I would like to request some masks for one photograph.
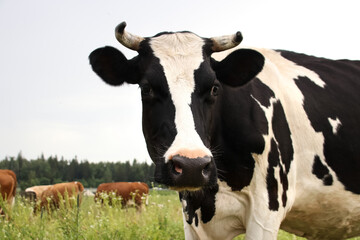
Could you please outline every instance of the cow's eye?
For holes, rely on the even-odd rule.
[[[213,96],[217,96],[219,93],[219,86],[215,85],[214,85],[211,90],[211,95]]]

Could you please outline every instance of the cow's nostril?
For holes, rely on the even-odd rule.
[[[177,174],[181,174],[183,170],[181,166],[179,164],[175,163],[173,165],[173,169],[176,175]]]
[[[210,163],[209,163],[203,168],[202,173],[202,174],[205,178],[206,177],[210,174]]]

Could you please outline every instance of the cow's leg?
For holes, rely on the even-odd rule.
[[[193,228],[190,227],[192,226],[186,223],[184,223],[184,230],[185,236],[185,240],[199,240],[199,239],[196,233],[193,229]]]
[[[270,209],[267,199],[263,199],[263,195],[256,194],[252,193],[251,196],[251,203],[249,204],[247,212],[248,212],[245,222],[246,228],[246,240],[276,240],[281,223],[283,219],[287,212],[288,206],[280,206],[276,209]]]
[[[274,226],[279,224],[264,224],[260,221],[255,219],[252,219],[250,223],[247,226],[245,239],[248,240],[276,240],[279,228],[279,226]],[[271,219],[267,219],[268,222],[271,222]],[[268,226],[268,225],[272,225],[273,226]]]
[[[12,208],[15,204],[15,197],[12,197],[11,202],[10,206],[11,205]]]
[[[184,226],[185,240],[198,240],[199,238],[197,234],[194,230],[192,226],[186,222],[185,216],[183,212],[183,222]]]
[[[256,183],[260,182],[260,184],[254,184],[250,187],[249,196],[250,200],[247,207],[247,213],[244,220],[246,229],[246,240],[276,240],[277,236],[281,223],[284,218],[289,207],[289,202],[288,200],[287,205],[283,206],[281,199],[282,195],[282,191],[277,191],[277,198],[272,199],[278,204],[270,202],[268,194],[263,193],[267,193],[267,189],[261,183],[267,181],[258,179]]]

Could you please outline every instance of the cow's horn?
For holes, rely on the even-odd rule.
[[[115,29],[115,35],[117,39],[121,44],[130,49],[138,51],[140,43],[145,39],[143,37],[137,36],[130,33],[124,30],[126,26],[126,22],[121,22]]]
[[[213,52],[218,52],[226,50],[232,48],[236,46],[241,42],[243,38],[241,32],[239,32],[239,31],[232,35],[228,35],[210,38],[213,44],[212,48]]]

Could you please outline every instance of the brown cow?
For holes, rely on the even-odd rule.
[[[42,193],[50,187],[53,185],[39,185],[37,186],[33,186],[25,189],[25,197],[30,196],[30,200],[36,202],[36,201],[41,199],[41,197]]]
[[[121,197],[121,203],[124,208],[131,200],[134,200],[137,208],[140,208],[142,204],[142,197],[145,196],[147,201],[147,196],[149,192],[149,188],[147,184],[142,182],[115,182],[111,183],[103,183],[98,186],[95,196],[95,201],[102,198],[100,197],[101,193],[111,194],[113,191],[116,195]],[[111,201],[108,202],[111,204]]]
[[[48,207],[53,208],[59,208],[60,204],[60,200],[66,198],[66,193],[69,198],[79,196],[79,203],[81,203],[82,193],[84,189],[83,185],[79,182],[75,181],[76,182],[71,182],[61,183],[55,184],[46,189],[41,195],[40,209],[44,207],[46,207],[49,211]]]
[[[0,169],[0,191],[2,200],[6,200],[8,204],[12,206],[14,203],[15,193],[16,195],[17,179],[15,174],[13,171],[4,169]],[[3,209],[0,206],[0,214],[3,215],[4,213]]]

